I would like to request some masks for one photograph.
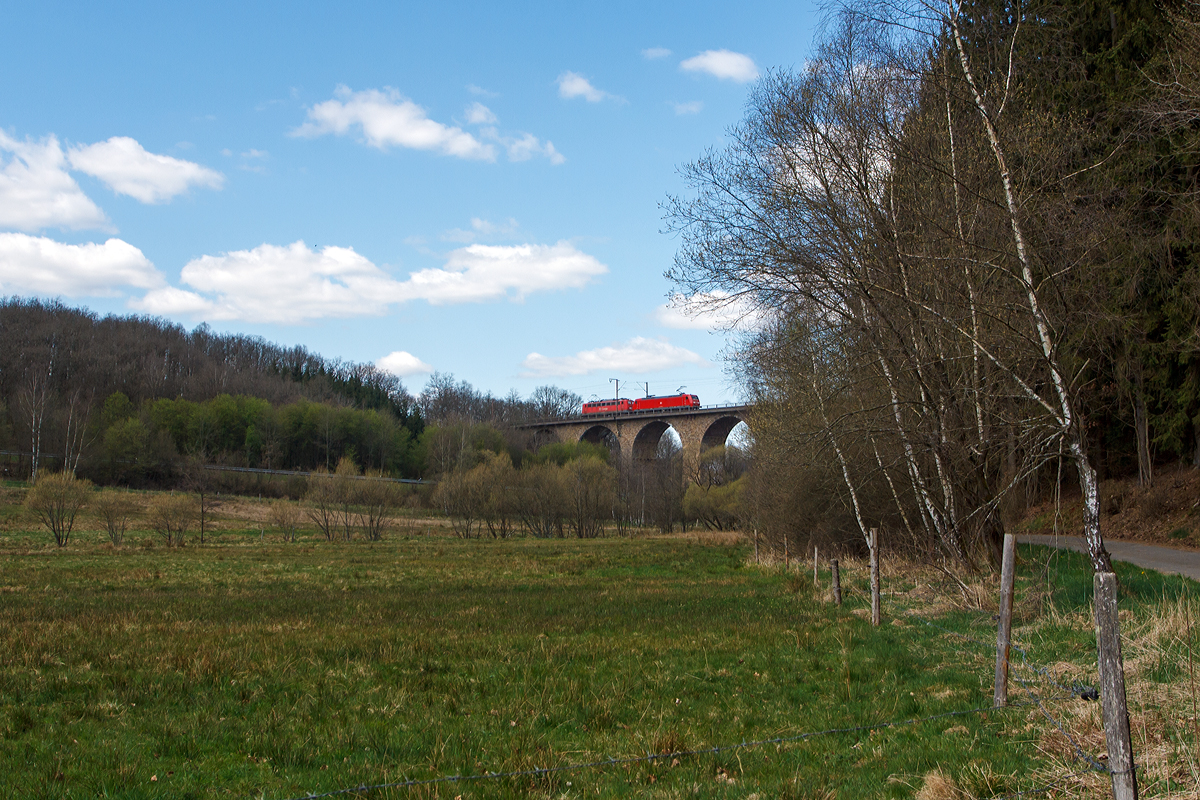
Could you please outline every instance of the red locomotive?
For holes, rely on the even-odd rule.
[[[693,394],[679,394],[668,396],[650,396],[634,400],[622,398],[610,399],[585,402],[582,407],[582,414],[587,415],[592,414],[646,411],[650,410],[682,408],[689,409],[698,409],[700,405],[699,397]]]
[[[632,410],[633,402],[627,399],[620,398],[618,399],[610,399],[585,402],[582,407],[582,413],[585,415],[589,414],[627,412]]]

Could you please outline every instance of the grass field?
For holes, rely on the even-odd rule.
[[[912,607],[965,634],[994,638],[988,611],[946,599],[953,589],[892,565],[886,576],[888,623],[875,630],[861,618],[866,575],[857,567],[846,574],[848,604],[839,611],[812,587],[811,566],[795,574],[748,564],[748,550],[726,539],[696,537],[571,540],[462,541],[441,536],[391,537],[381,543],[280,542],[228,525],[211,545],[171,548],[143,546],[139,532],[122,549],[100,544],[99,534],[85,532],[63,551],[13,522],[0,536],[0,797],[296,797],[362,785],[523,770],[686,751],[990,706],[992,654],[900,614]],[[913,797],[930,771],[939,770],[972,795],[991,796],[1031,788],[1075,768],[1066,743],[1033,707],[1023,706],[888,728],[562,772],[375,791],[371,797]],[[1067,558],[1025,555],[1019,637],[1064,679],[1086,679],[1095,659],[1087,618],[1086,569]],[[1180,580],[1122,574],[1132,621],[1148,605],[1190,591]],[[1094,704],[1062,697],[1048,706],[1071,720],[1095,755]],[[1147,685],[1179,685],[1190,663],[1158,654]],[[1187,773],[1178,747],[1163,759],[1164,770]],[[1179,741],[1195,744],[1185,724]]]

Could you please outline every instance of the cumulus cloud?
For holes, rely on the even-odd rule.
[[[467,122],[471,124],[481,125],[482,124],[494,124],[498,122],[497,116],[485,105],[477,101],[475,101],[468,106],[465,111]]]
[[[214,304],[197,293],[173,287],[165,287],[148,292],[142,299],[131,299],[128,304],[132,308],[163,316],[200,316],[212,314],[215,309]]]
[[[97,178],[119,194],[124,194],[149,204],[165,202],[195,186],[221,189],[225,180],[222,174],[193,162],[148,152],[134,138],[119,136],[91,145],[72,147],[66,155],[72,168]]]
[[[327,134],[345,135],[356,127],[369,145],[382,149],[392,146],[431,151],[466,159],[493,161],[496,149],[457,127],[448,126],[430,119],[424,109],[390,87],[382,91],[373,89],[356,92],[343,85],[336,88],[335,98],[315,105],[308,110],[308,120],[291,133],[296,136],[315,137]]]
[[[672,102],[671,105],[677,115],[687,115],[699,113],[703,108],[703,102],[699,101],[682,102]]]
[[[580,251],[568,242],[561,241],[554,245],[539,245],[527,244],[508,246],[475,244],[451,252],[444,268],[422,270],[411,274],[404,287],[410,298],[420,298],[434,304],[490,300],[507,296],[522,301],[530,292],[582,287],[595,277],[607,272],[607,267],[595,258]]]
[[[465,159],[495,161],[499,147],[503,149],[510,161],[524,161],[536,156],[544,156],[554,165],[566,161],[550,141],[543,141],[532,134],[503,135],[494,127],[499,117],[479,101],[466,106],[465,114],[468,124],[484,126],[475,134],[429,119],[425,110],[393,89],[354,92],[345,86],[338,86],[336,98],[314,106],[308,110],[308,121],[291,132],[294,136],[315,137],[327,134],[345,135],[353,129],[360,130],[366,143],[382,150],[392,146],[432,151]]]
[[[378,368],[399,377],[407,377],[420,374],[428,374],[434,371],[433,367],[412,354],[405,351],[394,351],[375,362]]]
[[[93,228],[110,229],[111,225],[104,214],[82,190],[66,170],[67,160],[57,139],[52,134],[37,142],[29,140],[17,141],[0,132],[0,214],[0,226],[29,231],[50,227],[77,229]],[[10,157],[3,164],[6,153]]]
[[[401,282],[350,248],[330,246],[316,251],[299,241],[287,246],[264,244],[256,248],[197,258],[184,266],[180,279],[191,289],[165,288],[152,291],[130,305],[148,313],[205,315],[213,319],[235,319],[277,323],[299,323],[315,319],[383,314],[391,304],[420,300],[438,304],[493,300],[507,297],[519,301],[532,292],[581,287],[608,268],[565,241],[552,245],[489,246],[477,244],[451,251],[444,267],[417,271]]]
[[[645,374],[686,364],[708,365],[704,358],[689,350],[672,345],[664,340],[636,337],[624,343],[580,352],[572,356],[548,357],[538,353],[530,353],[521,364],[525,370],[522,377],[556,377],[582,375],[602,371],[614,371],[639,374]]]
[[[102,244],[92,243],[72,245],[21,233],[0,233],[0,294],[25,293],[68,296],[110,296],[116,294],[116,287],[125,286],[148,289],[162,285],[162,276],[139,249],[119,239],[111,238]]]
[[[568,71],[561,74],[556,81],[559,88],[559,96],[565,99],[572,99],[578,97],[582,97],[589,102],[595,103],[608,99],[618,99],[616,96],[594,87],[586,77],[574,72]]]
[[[740,83],[745,83],[756,79],[759,74],[758,68],[749,56],[725,49],[709,50],[681,62],[681,68],[686,71],[706,73],[715,77]]]
[[[317,251],[311,250],[302,240],[286,246],[264,244],[251,250],[234,251],[215,256],[203,256],[187,263],[181,272],[181,280],[193,289],[214,296],[211,300],[199,294],[162,291],[148,293],[136,307],[154,313],[179,313],[179,303],[196,306],[187,313],[203,313],[214,319],[236,319],[278,323],[294,323],[325,317],[348,317],[383,313],[395,293],[396,282],[381,269],[350,248],[329,246]],[[196,298],[205,300],[207,307],[200,307]]]
[[[668,328],[688,330],[754,330],[762,324],[762,312],[743,299],[719,291],[711,293],[700,293],[688,296],[680,294],[672,295],[669,301],[656,309],[655,316],[659,324]]]
[[[666,58],[672,54],[672,50],[662,47],[651,47],[653,48],[642,49],[641,54],[646,60],[652,60]]]

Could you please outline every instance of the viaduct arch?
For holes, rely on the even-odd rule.
[[[736,424],[747,421],[752,404],[707,407],[698,409],[658,409],[647,411],[589,415],[585,417],[530,423],[519,427],[533,431],[537,441],[585,441],[608,446],[615,451],[620,462],[627,465],[633,462],[651,460],[655,457],[660,439],[668,428],[674,428],[682,442],[685,469],[689,471],[698,464],[701,452],[715,446],[723,445]]]

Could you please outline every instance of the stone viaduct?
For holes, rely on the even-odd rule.
[[[673,427],[682,441],[684,463],[690,467],[699,463],[699,455],[707,449],[724,444],[729,434],[738,423],[746,421],[752,405],[726,405],[687,409],[657,409],[639,412],[597,414],[563,420],[533,422],[519,427],[533,431],[539,444],[555,441],[586,441],[597,444],[605,444],[614,449],[619,460],[623,463],[654,460],[661,437]]]

